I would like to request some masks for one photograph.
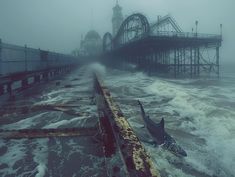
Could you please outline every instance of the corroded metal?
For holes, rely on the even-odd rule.
[[[196,31],[188,32],[183,32],[173,17],[169,15],[162,17],[159,16],[157,22],[151,23],[148,20],[144,15],[138,13],[128,16],[122,23],[116,36],[113,36],[112,43],[106,34],[104,49],[102,58],[102,62],[107,65],[112,67],[115,66],[124,69],[128,64],[135,65],[137,69],[140,69],[150,74],[157,73],[163,73],[169,76],[180,77],[184,77],[215,76],[219,76],[220,63],[219,62],[219,50],[222,44],[222,34],[218,35],[210,34],[200,34]],[[106,50],[108,46],[110,50]]]
[[[150,30],[150,26],[148,21],[146,17],[142,14],[141,13],[138,13],[131,15],[126,18],[119,29],[118,33],[117,34],[114,38],[114,47],[120,47],[120,46],[129,42],[135,40],[145,37],[149,34]]]
[[[123,164],[125,165],[126,172],[126,176],[135,177],[160,177],[160,174],[156,168],[154,167],[150,157],[147,153],[143,146],[134,132],[118,106],[114,101],[109,91],[99,79],[95,74],[94,79],[94,87],[97,95],[98,103],[97,102],[99,112],[102,112],[100,119],[106,118],[105,120],[112,126],[111,130],[106,130],[111,134],[113,134],[115,139],[115,143],[122,157]]]

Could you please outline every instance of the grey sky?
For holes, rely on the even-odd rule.
[[[27,44],[32,47],[45,49],[65,53],[69,53],[75,48],[79,46],[81,34],[85,34],[88,30],[92,28],[96,30],[102,35],[107,31],[111,31],[111,24],[112,8],[115,4],[115,0],[0,0],[0,37],[5,42],[21,45]],[[119,0],[123,10],[124,16],[129,15],[134,12],[142,12],[148,17],[150,22],[156,20],[158,15],[165,15],[169,13],[176,19],[184,31],[191,31],[191,28],[195,26],[195,20],[199,20],[199,32],[204,33],[220,33],[219,23],[223,24],[224,41],[222,51],[222,57],[226,60],[232,60],[235,53],[235,48],[233,44],[235,40],[235,23],[234,19],[235,15],[235,0]]]

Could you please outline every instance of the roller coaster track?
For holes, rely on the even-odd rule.
[[[161,26],[168,23],[172,25],[172,26],[175,30],[175,31],[179,33],[183,32],[183,31],[180,27],[176,21],[172,16],[168,14],[169,15],[164,16],[160,18],[159,18],[157,22],[152,24],[151,26],[151,30],[152,30],[157,27]]]

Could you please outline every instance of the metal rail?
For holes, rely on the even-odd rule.
[[[170,15],[169,14],[167,15],[162,17],[158,19],[159,20],[151,25],[151,29],[153,32],[154,28],[158,28],[165,24],[169,23],[170,24],[171,24],[175,31],[181,33],[179,32],[183,32],[183,31],[177,23],[175,19]]]
[[[186,32],[181,32],[165,31],[159,31],[156,33],[150,33],[150,36],[157,36],[174,37],[186,38],[190,38],[195,39],[193,38],[202,39],[214,39],[221,40],[222,38],[222,36],[221,35],[209,34],[198,33]]]
[[[75,137],[82,136],[92,136],[96,135],[97,131],[97,128],[68,128],[64,129],[30,129],[12,130],[0,130],[0,138],[7,139],[12,139],[31,138],[39,138],[58,137],[72,137],[77,136]]]
[[[107,130],[105,132],[109,135],[114,135],[114,142],[118,149],[122,157],[123,164],[125,164],[126,168],[126,176],[131,177],[160,177],[160,173],[158,171],[153,165],[153,163],[143,146],[134,132],[118,106],[114,101],[109,91],[108,90],[96,75],[94,75],[94,87],[96,94],[96,100],[100,118],[102,128]],[[113,139],[109,138],[109,142]],[[121,176],[118,173],[117,176]]]
[[[107,33],[103,39],[104,47],[102,62],[107,65],[121,68],[125,68],[125,63],[135,64],[137,68],[152,74],[155,73],[164,73],[168,76],[172,75],[175,77],[181,76],[186,77],[190,76],[192,78],[202,76],[219,76],[220,52],[219,50],[222,43],[222,30],[220,35],[208,34],[202,34],[197,32],[183,32],[173,17],[169,15],[159,18],[156,23],[150,24],[146,16],[136,13],[125,19],[118,31],[117,35],[112,38],[111,34]],[[206,55],[202,56],[204,50],[215,55],[213,61],[210,60],[210,56]],[[207,67],[208,63],[210,67]]]

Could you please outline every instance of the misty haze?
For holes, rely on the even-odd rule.
[[[20,0],[0,0],[0,177],[27,177],[31,176],[42,177],[165,177],[235,177],[235,59],[235,50],[234,46],[235,36],[234,10],[235,4],[234,0],[146,0]]]

